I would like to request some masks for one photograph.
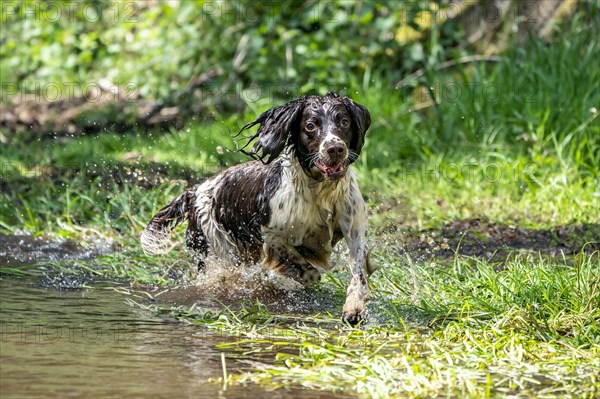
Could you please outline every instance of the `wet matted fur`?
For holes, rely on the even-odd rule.
[[[186,245],[192,252],[200,268],[204,267],[207,256],[230,260],[238,264],[261,261],[263,266],[306,285],[318,283],[321,272],[330,269],[329,259],[335,244],[343,238],[347,241],[351,258],[351,277],[342,316],[343,320],[355,325],[364,317],[366,300],[370,292],[368,277],[374,269],[370,261],[367,243],[367,211],[354,174],[350,167],[360,154],[370,122],[370,114],[365,107],[345,97],[331,93],[325,96],[307,96],[267,111],[242,128],[242,132],[259,125],[257,132],[249,138],[248,144],[255,141],[251,151],[246,152],[256,160],[229,168],[220,174],[182,193],[157,213],[150,222],[140,238],[146,254],[164,253],[169,234],[177,225],[188,219]]]

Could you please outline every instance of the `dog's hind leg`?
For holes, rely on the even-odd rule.
[[[263,267],[272,269],[278,273],[294,280],[305,286],[313,285],[320,281],[320,272],[308,263],[296,249],[296,248],[287,243],[282,239],[272,239],[265,243],[264,246],[265,257],[263,261]]]
[[[198,271],[204,271],[206,265],[205,260],[208,253],[209,245],[205,235],[196,218],[195,212],[191,209],[188,221],[188,227],[185,236],[186,247],[191,251],[194,262],[197,264]]]

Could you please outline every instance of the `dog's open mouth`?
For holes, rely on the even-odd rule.
[[[344,176],[345,172],[346,166],[345,162],[341,162],[328,164],[321,160],[316,160],[315,165],[323,174],[327,179],[332,180],[338,179]]]

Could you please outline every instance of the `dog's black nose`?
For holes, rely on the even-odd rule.
[[[331,160],[337,161],[343,159],[345,156],[346,148],[344,144],[342,143],[332,143],[326,150],[327,153]]]

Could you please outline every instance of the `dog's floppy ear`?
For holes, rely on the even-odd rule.
[[[342,100],[348,111],[351,117],[354,129],[354,133],[350,145],[350,149],[353,153],[350,158],[351,162],[354,162],[360,153],[364,143],[365,135],[371,123],[370,114],[366,107],[353,101],[347,97],[343,97]]]
[[[304,98],[293,101],[282,106],[271,109],[263,113],[254,121],[246,125],[240,130],[240,134],[244,131],[260,123],[260,126],[256,134],[248,138],[248,142],[244,148],[250,144],[254,139],[258,138],[250,152],[246,152],[242,147],[242,152],[266,163],[269,163],[279,156],[285,147],[289,142],[290,137],[300,124],[300,118],[304,108],[305,102]]]

